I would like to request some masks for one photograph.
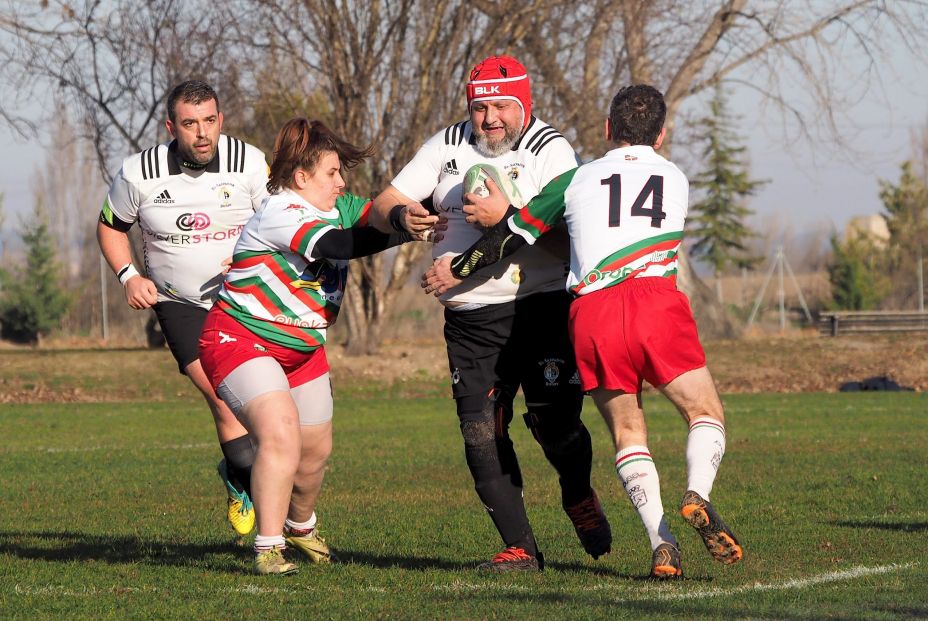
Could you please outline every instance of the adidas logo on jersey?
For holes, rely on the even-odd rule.
[[[168,190],[164,190],[154,199],[153,203],[158,204],[174,204],[175,200],[169,194]]]
[[[449,160],[451,161],[446,162],[443,168],[443,172],[446,174],[455,175],[460,175],[455,159]]]

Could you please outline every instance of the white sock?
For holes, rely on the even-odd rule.
[[[315,512],[313,512],[310,518],[305,522],[295,522],[288,518],[285,521],[285,527],[290,531],[308,532],[315,528],[317,521]]]
[[[254,545],[254,550],[257,552],[268,550],[272,548],[283,548],[286,544],[283,535],[269,536],[256,535]]]
[[[629,446],[616,453],[616,472],[630,500],[637,511],[647,532],[653,550],[662,543],[667,542],[677,547],[677,542],[671,533],[664,518],[664,512],[660,492],[659,476],[647,446]]]
[[[716,477],[718,468],[725,451],[725,431],[724,426],[721,422],[714,418],[703,416],[694,419],[690,424],[686,453],[688,476],[687,488],[696,492],[707,501]]]

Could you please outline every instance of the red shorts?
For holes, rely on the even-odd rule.
[[[260,357],[272,357],[278,362],[285,373],[291,388],[301,385],[326,373],[329,369],[324,348],[320,347],[310,352],[302,352],[269,342],[246,328],[228,314],[214,306],[207,315],[199,341],[199,360],[214,390],[236,368],[249,360]]]
[[[635,279],[579,297],[570,306],[569,329],[574,348],[582,389],[588,391],[597,388],[635,393],[640,391],[643,379],[655,386],[666,384],[683,373],[705,366],[705,358],[687,297],[667,278],[650,277]]]

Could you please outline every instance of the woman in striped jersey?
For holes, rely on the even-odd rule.
[[[347,280],[349,259],[372,254],[412,239],[407,233],[387,235],[367,226],[370,201],[345,193],[341,169],[355,166],[371,155],[371,148],[358,148],[336,135],[321,122],[298,118],[287,122],[277,136],[268,185],[270,195],[242,232],[218,298],[206,320],[200,340],[200,360],[216,391],[249,431],[257,445],[252,477],[252,496],[256,510],[257,528],[254,571],[259,574],[288,574],[298,569],[282,555],[287,543],[303,552],[313,562],[328,562],[332,556],[324,540],[318,536],[315,508],[332,442],[332,392],[324,348],[327,327],[336,321]]]

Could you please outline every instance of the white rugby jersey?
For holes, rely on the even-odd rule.
[[[526,200],[534,196],[556,176],[577,166],[579,161],[568,141],[555,129],[533,116],[523,135],[511,150],[498,157],[489,157],[478,152],[470,121],[464,121],[448,127],[430,138],[391,183],[399,192],[416,201],[422,201],[432,196],[436,211],[448,218],[448,227],[443,240],[433,247],[433,258],[460,254],[481,237],[482,229],[465,221],[462,186],[464,174],[474,164],[490,163],[511,177]],[[502,303],[534,293],[562,289],[567,268],[566,256],[558,256],[557,249],[540,246],[522,248],[506,261],[479,271],[459,285],[448,290],[439,300],[450,306]]]
[[[158,301],[178,301],[210,309],[222,282],[222,261],[231,257],[236,242],[245,224],[259,207],[267,192],[268,168],[261,150],[232,137],[220,134],[216,156],[203,170],[193,171],[183,168],[176,154],[176,141],[151,148],[125,159],[108,192],[101,214],[101,221],[124,232],[137,221],[142,233],[145,270],[158,289]]]
[[[668,277],[675,281],[678,255],[688,208],[688,179],[674,164],[656,153],[652,147],[637,145],[613,149],[601,158],[561,175],[508,221],[509,228],[531,243],[557,223],[563,216],[566,220],[571,242],[571,261],[567,289],[577,295],[582,295],[617,284],[629,278],[646,277]]]
[[[316,243],[329,231],[367,225],[371,200],[344,193],[337,198],[334,209],[322,211],[289,189],[268,197],[259,212],[249,221],[236,244],[231,268],[219,293],[217,306],[250,330],[267,340],[300,351],[310,351],[325,344],[326,328],[336,321],[347,281],[349,261],[323,258],[315,259],[311,256]]]

